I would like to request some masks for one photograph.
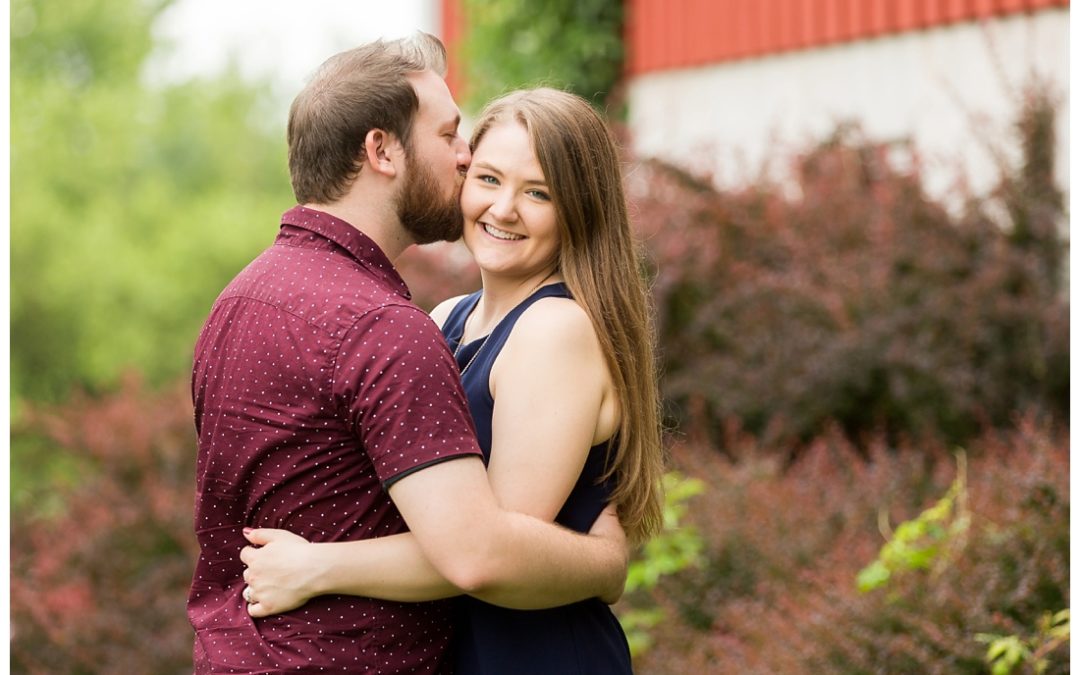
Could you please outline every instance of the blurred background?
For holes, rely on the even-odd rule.
[[[665,532],[637,554],[620,614],[640,673],[1067,673],[1069,631],[1068,0],[414,0],[410,2],[246,0],[11,0],[11,635],[13,673],[189,672],[192,634],[183,609],[196,553],[191,521],[195,448],[188,383],[192,345],[217,292],[274,238],[280,214],[293,204],[286,168],[284,127],[289,101],[325,57],[362,42],[423,29],[443,37],[451,52],[450,85],[468,117],[499,92],[542,83],[574,90],[603,110],[624,145],[627,187],[655,298],[671,465]],[[478,275],[459,244],[411,250],[399,266],[421,306],[479,286]]]

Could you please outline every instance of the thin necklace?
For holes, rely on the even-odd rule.
[[[476,359],[479,354],[482,350],[487,341],[488,336],[485,336],[481,344],[465,366],[459,373],[462,377]],[[458,346],[454,353],[455,361],[457,357],[464,343],[460,341]]]
[[[480,345],[466,364],[460,371],[460,376],[464,376],[465,373],[475,361],[486,345],[491,334],[490,332],[483,339]],[[457,346],[453,354],[455,362],[459,354],[465,343],[465,331],[468,321],[471,316],[471,312],[463,324],[462,333]],[[558,268],[552,271],[530,290],[525,299],[530,297],[549,279],[557,272]],[[499,322],[503,321],[501,317]]]

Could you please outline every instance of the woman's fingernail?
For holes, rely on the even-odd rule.
[[[247,535],[251,533],[254,529],[250,527],[246,527],[244,528],[243,529],[243,534]]]

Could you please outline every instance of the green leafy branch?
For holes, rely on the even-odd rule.
[[[991,666],[992,675],[1009,675],[1021,663],[1029,664],[1035,675],[1041,675],[1049,666],[1049,654],[1070,640],[1070,609],[1065,609],[1053,614],[1046,612],[1040,620],[1037,635],[1024,639],[1017,635],[977,634],[976,640],[989,644],[985,659]]]
[[[869,592],[884,586],[897,575],[916,570],[930,570],[943,568],[950,558],[950,553],[961,545],[970,525],[970,515],[967,506],[966,467],[966,455],[961,450],[957,454],[958,474],[946,495],[915,518],[899,525],[881,550],[877,559],[858,573],[857,586],[861,592]]]
[[[663,531],[644,546],[639,557],[632,561],[629,567],[626,588],[626,592],[649,591],[655,588],[661,578],[697,565],[700,560],[704,542],[694,526],[683,526],[682,522],[688,511],[687,501],[705,490],[703,481],[685,477],[678,472],[668,472],[664,477],[665,500]],[[648,632],[665,618],[664,609],[654,606],[647,608],[636,608],[620,613],[619,620],[627,636],[632,654],[636,656],[647,650],[653,642]]]

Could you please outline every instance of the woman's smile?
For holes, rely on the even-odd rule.
[[[486,233],[495,238],[504,241],[517,241],[525,239],[525,236],[513,233],[496,227],[487,223],[480,223],[480,224]]]

